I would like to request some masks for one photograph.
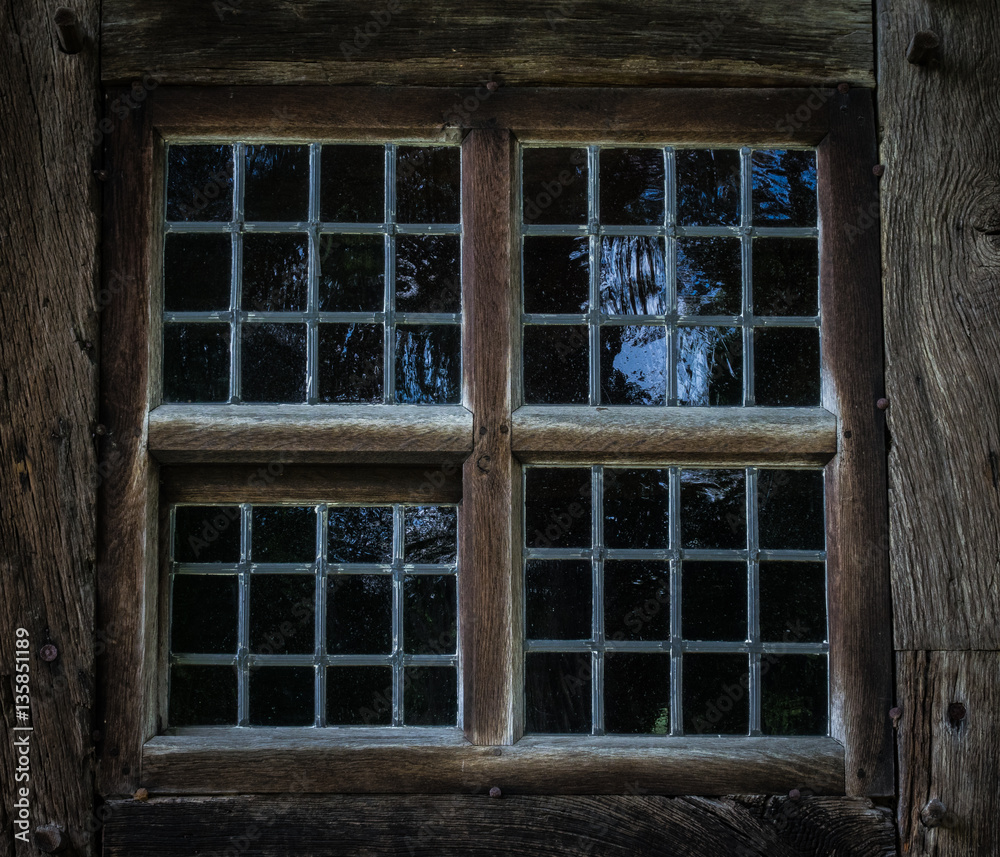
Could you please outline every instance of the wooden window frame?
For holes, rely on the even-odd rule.
[[[794,786],[820,794],[887,795],[894,791],[889,709],[892,694],[884,423],[876,402],[883,394],[879,236],[855,223],[875,194],[876,147],[870,90],[515,89],[479,96],[467,130],[447,125],[464,92],[424,88],[306,87],[160,88],[137,110],[123,111],[107,149],[101,366],[101,422],[106,426],[99,498],[98,622],[109,642],[98,669],[102,733],[99,787],[104,796],[133,793],[138,787],[169,794],[317,792],[463,792],[500,784],[507,792],[711,794],[786,792]],[[613,737],[521,735],[521,465],[568,461],[591,464],[825,465],[831,674],[831,737]],[[463,140],[463,406],[178,406],[149,409],[160,400],[159,278],[164,142],[243,139]],[[817,146],[821,223],[822,407],[809,409],[520,407],[516,158],[518,142]],[[164,577],[158,548],[166,542],[160,505],[180,499],[224,502],[349,498],[357,502],[455,497],[460,472],[460,631],[465,729],[187,729],[176,735],[159,735],[163,701]],[[253,476],[262,464],[278,460],[291,476],[277,487]],[[448,474],[438,494],[428,495],[422,474],[435,465]],[[127,91],[107,93],[112,107]]]

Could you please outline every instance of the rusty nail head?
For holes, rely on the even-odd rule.
[[[924,826],[931,828],[936,827],[941,825],[945,817],[947,811],[943,802],[936,798],[929,800],[921,811],[920,815],[920,819]]]
[[[60,46],[63,52],[67,54],[75,54],[80,52],[84,45],[84,34],[76,15],[72,10],[66,7],[60,7],[55,11],[54,20],[58,30]]]
[[[495,81],[491,80],[487,82],[486,87],[490,92],[495,92],[498,88],[499,84]]]
[[[68,844],[65,836],[61,828],[54,824],[47,824],[36,829],[34,833],[34,839],[36,847],[41,851],[45,853],[59,853],[64,851]]]
[[[492,798],[500,798],[502,794],[501,789],[496,786],[490,788],[489,795]]]
[[[789,791],[788,796],[792,801],[796,801],[800,799],[801,794],[800,789],[794,788]]]
[[[95,434],[102,436],[108,434],[107,427],[103,424],[98,423],[95,427]]]
[[[133,795],[133,799],[137,801],[147,801],[149,798],[149,794],[147,788],[139,788]]]
[[[845,82],[839,84],[837,88],[838,92],[842,94],[847,94],[850,90],[850,84]]]
[[[951,724],[957,727],[965,718],[967,714],[966,706],[960,702],[952,702],[948,708],[948,718]]]
[[[906,60],[912,64],[921,65],[936,63],[940,60],[940,39],[936,34],[930,31],[919,31],[912,38],[907,49]]]
[[[872,170],[874,175],[877,177],[881,177],[885,172],[885,165],[881,164],[874,165]]]
[[[902,715],[902,710],[899,706],[895,706],[889,710],[888,714],[894,725],[898,722]]]
[[[876,403],[876,407],[880,410],[884,411],[888,409],[889,405],[889,400],[883,397],[878,399]]]
[[[58,656],[58,651],[55,645],[49,643],[42,646],[39,652],[41,659],[47,662],[53,662]]]

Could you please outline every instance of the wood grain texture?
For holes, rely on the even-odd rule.
[[[826,492],[831,668],[831,733],[846,745],[847,794],[888,796],[894,794],[894,774],[888,710],[892,699],[892,612],[887,543],[885,420],[876,403],[883,393],[882,315],[878,234],[875,228],[856,236],[850,227],[855,212],[877,193],[877,180],[872,169],[877,159],[872,93],[854,89],[831,99],[831,133],[817,151],[821,228],[821,311],[823,319],[823,404],[839,417],[838,454],[826,468]]]
[[[1000,708],[1000,652],[901,652],[896,655],[898,704],[903,709],[898,731],[900,793],[898,819],[903,853],[915,857],[960,857],[1000,854],[1000,792],[997,788],[997,772],[1000,768],[1000,735],[997,728],[997,712]],[[946,811],[942,826],[930,828],[921,824],[920,813],[929,800],[936,798],[943,803]],[[956,702],[965,706],[965,716],[961,720],[949,718],[949,707]]]
[[[825,464],[837,451],[837,419],[825,409],[751,408],[686,408],[554,406],[523,406],[514,412],[512,444],[515,453],[524,463],[672,463],[745,464],[783,463],[793,465]]]
[[[462,406],[376,405],[314,405],[237,405],[231,406],[169,405],[156,408],[149,415],[149,451],[163,463],[277,463],[314,462],[431,463],[445,459],[463,460],[472,449],[472,415]]]
[[[887,170],[882,181],[882,238],[884,247],[888,417],[892,440],[889,459],[892,575],[895,643],[900,650],[1000,649],[1000,553],[1000,372],[1000,337],[1000,149],[994,144],[1000,115],[995,85],[1000,74],[1000,16],[992,0],[927,5],[923,0],[879,1],[882,155]],[[940,37],[942,57],[938,66],[915,66],[905,60],[908,43],[916,31],[929,29]]]
[[[862,799],[805,797],[794,803],[787,798],[673,798],[642,794],[611,797],[504,797],[496,800],[481,793],[473,796],[428,797],[240,797],[193,800],[168,798],[112,803],[105,841],[105,857],[175,857],[180,854],[236,852],[247,857],[280,857],[292,853],[306,857],[577,857],[592,854],[602,857],[715,857],[890,857],[894,843],[892,826],[884,814]]]
[[[351,83],[464,85],[490,72],[512,85],[662,85],[666,84],[792,86],[843,81],[869,86],[873,80],[871,7],[865,0],[768,0],[764,2],[706,3],[695,0],[654,0],[641,4],[603,0],[574,0],[570,3],[509,0],[501,4],[478,0],[352,2],[332,4],[318,0],[279,3],[250,0],[211,4],[193,0],[104,0],[102,71],[107,82],[125,82],[146,72],[152,63],[168,83]]]

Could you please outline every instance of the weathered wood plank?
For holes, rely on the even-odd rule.
[[[92,430],[97,410],[98,273],[99,191],[92,173],[99,79],[96,42],[99,3],[89,0],[74,5],[87,41],[82,52],[71,57],[60,52],[50,4],[12,2],[0,9],[0,108],[6,118],[0,134],[0,331],[0,602],[0,854],[36,855],[29,834],[49,822],[61,826],[79,855],[94,854],[92,808],[95,635],[94,599],[96,539],[94,487],[98,473]],[[14,703],[24,704],[23,673],[16,671],[15,652],[29,655],[30,721],[18,721]],[[17,774],[20,756],[12,741],[30,735],[30,782]],[[21,787],[28,789],[28,829],[16,824]],[[28,649],[17,649],[17,628],[28,631]],[[43,660],[39,650],[50,643],[57,650],[55,660]],[[34,732],[12,732],[30,725]]]

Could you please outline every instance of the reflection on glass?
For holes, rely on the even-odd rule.
[[[383,326],[375,324],[335,324],[321,323],[318,328],[318,396],[320,401],[341,403],[360,402],[380,403],[383,399]]]
[[[667,469],[631,469],[605,468],[604,473],[604,540],[606,547],[614,548],[652,549],[669,547],[669,482]]]
[[[233,210],[233,179],[234,171],[232,147],[223,145],[171,145],[168,149],[167,188],[167,220],[172,221],[196,222],[213,221],[230,221]]]
[[[609,405],[662,405],[666,403],[666,330],[661,326],[603,326],[601,330],[601,403]]]
[[[685,640],[704,641],[746,641],[748,632],[747,567],[744,562],[704,562],[687,560],[682,565],[682,632]]]
[[[805,406],[818,405],[820,401],[820,355],[819,330],[812,328],[756,328],[754,332],[755,391],[757,404],[763,406]]]
[[[758,150],[752,154],[752,165],[753,223],[758,226],[766,225],[800,227],[815,226],[817,221],[817,180],[815,151],[767,150]]]
[[[682,544],[684,548],[708,549],[741,549],[747,546],[745,474],[743,470],[702,469],[698,470],[684,470],[681,474],[681,526]]]
[[[647,653],[608,653],[605,658],[604,671],[605,693],[605,731],[609,734],[646,734],[665,735],[670,733],[670,659],[669,654]]]
[[[523,330],[524,352],[524,395],[527,404],[584,404],[588,402],[589,366],[588,329],[584,326],[529,325]]]
[[[583,148],[545,148],[527,148],[523,150],[523,219],[526,224],[581,224],[586,222],[588,187],[587,149]]]
[[[755,314],[761,316],[813,316],[818,310],[819,253],[816,238],[756,238],[753,242],[753,301]]]
[[[245,235],[243,241],[243,276],[241,306],[244,310],[255,312],[303,312],[306,307],[308,275],[308,240],[305,235],[270,233],[255,233]]]
[[[251,545],[251,560],[255,563],[312,563],[316,556],[316,513],[314,507],[298,507],[254,505],[252,509],[251,526],[252,530]]]
[[[228,400],[230,364],[229,355],[230,325],[223,323],[176,324],[168,323],[164,325],[164,384],[163,397],[165,402],[219,402]]]
[[[306,395],[306,325],[299,324],[255,323],[242,325],[242,401],[247,402],[304,402]]]
[[[393,512],[392,507],[345,507],[331,506],[328,510],[328,537],[327,558],[331,563],[390,563],[392,558]]]
[[[460,311],[461,286],[460,277],[460,239],[458,235],[399,236],[396,241],[396,311],[404,312],[456,313]]]
[[[392,673],[390,667],[373,665],[328,666],[326,676],[326,721],[330,726],[345,725],[388,726],[392,721]]]
[[[397,150],[396,216],[398,223],[438,223],[457,224],[460,220],[460,150],[456,147],[408,147],[400,146]]]
[[[255,666],[250,668],[249,683],[249,723],[253,726],[311,726],[314,722],[314,671],[312,667]]]
[[[176,562],[187,563],[225,563],[234,564],[240,562],[240,525],[241,515],[239,506],[218,506],[180,505],[175,507],[173,557]]]
[[[825,546],[825,534],[823,480],[823,470],[790,470],[760,469],[758,477],[758,514],[760,547],[765,549],[822,550]]]
[[[636,149],[602,148],[600,152],[600,221],[605,224],[630,225],[649,225],[662,224],[664,217],[665,170],[663,152],[659,149]]]
[[[526,623],[525,635],[529,639],[570,639],[585,640],[591,638],[591,567],[589,562],[584,560],[564,560],[556,561],[528,560],[525,571]]]
[[[238,591],[238,581],[236,575],[199,575],[183,574],[174,576],[172,591],[171,649],[173,653],[199,654],[236,654],[237,645]]]
[[[309,181],[309,147],[305,145],[267,145],[248,145],[245,150],[246,168],[244,199],[244,216],[247,221],[273,221],[296,222],[306,220],[308,215]]]
[[[237,675],[235,666],[225,665],[199,665],[173,664],[170,668],[169,712],[168,717],[170,726],[235,726],[237,722]]]
[[[668,562],[648,560],[606,560],[604,564],[604,601],[606,638],[613,640],[632,640],[661,641],[670,639],[670,571]]]
[[[319,247],[319,307],[321,312],[381,312],[384,305],[384,279],[385,247],[384,238],[380,235],[348,235],[327,233],[320,236]]]
[[[664,246],[662,240],[654,237],[622,236],[603,238],[601,244],[601,278],[600,287],[601,309],[605,313],[623,315],[662,314],[665,310],[666,273],[665,269]]]
[[[354,574],[341,574],[328,578],[327,607],[327,651],[331,654],[388,654],[392,649],[392,580],[390,575]]]
[[[353,222],[374,223],[383,221],[384,211],[384,147],[380,145],[324,145],[321,150],[320,189],[320,219],[325,222]]]
[[[404,651],[409,654],[453,654],[456,648],[457,622],[456,580],[454,575],[420,575],[406,574],[404,584],[403,636]]]
[[[738,225],[740,215],[740,158],[738,150],[723,150],[702,149],[698,150],[679,150],[676,154],[678,223],[683,226]]]
[[[315,649],[314,615],[316,594],[314,577],[310,575],[273,575],[255,574],[251,577],[250,592],[249,643],[251,652],[255,654],[312,654]]]
[[[231,243],[229,234],[172,233],[165,236],[164,263],[164,310],[169,311],[227,311],[230,305]]]
[[[525,523],[526,545],[538,548],[569,547],[589,548],[591,544],[591,472],[589,468],[550,468],[530,467],[525,472]]]
[[[760,627],[761,639],[766,642],[824,642],[827,638],[826,583],[825,567],[822,562],[791,562],[761,561],[760,566]]]
[[[524,240],[523,264],[524,274],[524,311],[528,313],[575,313],[586,312],[589,308],[589,240],[585,237],[551,236],[526,236]]]
[[[449,666],[423,666],[404,668],[404,702],[403,723],[408,726],[456,726],[458,716],[457,675],[455,667]]]
[[[677,391],[679,404],[697,406],[742,404],[742,344],[740,330],[736,328],[687,327],[678,329]]]
[[[453,564],[457,559],[457,511],[456,507],[434,506],[426,507],[406,507],[404,511],[404,562],[415,564]]]
[[[740,315],[742,300],[741,251],[739,239],[711,236],[710,238],[686,238],[677,240],[677,286],[678,312],[682,315]]]
[[[825,735],[828,731],[828,696],[827,655],[783,654],[763,657],[761,667],[761,728],[764,735]]]
[[[460,378],[460,366],[461,333],[458,325],[445,324],[441,325],[400,325],[396,327],[395,360],[396,401],[403,403],[457,403],[461,397]]]
[[[746,654],[684,653],[683,658],[683,688],[682,693],[684,730],[686,734],[747,734],[749,729],[749,660]]]
[[[588,733],[591,729],[591,680],[592,676],[591,657],[589,653],[564,653],[528,652],[525,657],[525,730],[530,733]]]

